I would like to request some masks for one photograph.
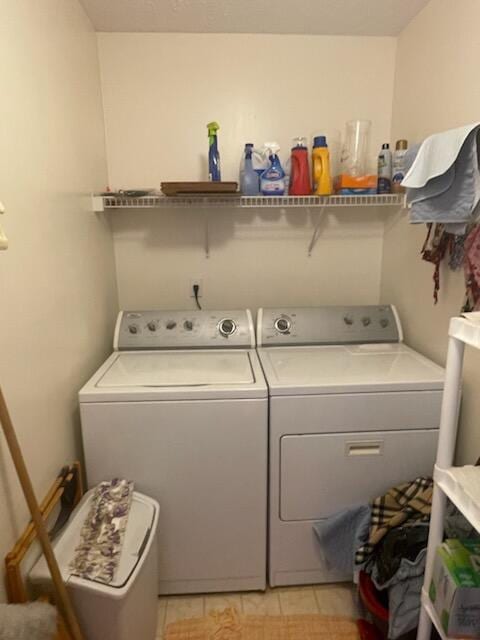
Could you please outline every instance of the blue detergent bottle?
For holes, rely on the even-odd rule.
[[[259,195],[260,189],[259,175],[253,166],[253,153],[254,145],[250,143],[245,144],[245,145],[243,166],[240,173],[240,189],[243,196],[255,196]]]
[[[218,141],[217,132],[220,127],[217,122],[211,122],[207,124],[209,143],[208,163],[209,167],[209,181],[221,181],[220,162],[220,156],[218,148]]]
[[[270,165],[261,175],[261,194],[267,196],[283,196],[285,192],[285,173],[281,165],[280,160],[277,154],[280,148],[278,144],[274,142],[270,143],[265,143],[265,148],[268,154]]]

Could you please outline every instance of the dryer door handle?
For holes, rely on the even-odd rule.
[[[372,456],[376,456],[383,455],[383,448],[384,442],[379,440],[375,441],[350,441],[346,443],[345,452],[347,457]]]

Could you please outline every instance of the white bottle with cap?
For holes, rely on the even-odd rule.
[[[378,171],[377,194],[387,194],[391,193],[392,163],[392,156],[388,143],[384,143],[378,157]]]
[[[396,142],[396,147],[393,156],[392,167],[393,165],[392,176],[392,193],[403,193],[406,189],[400,185],[405,176],[405,156],[408,146],[407,140],[401,139]]]

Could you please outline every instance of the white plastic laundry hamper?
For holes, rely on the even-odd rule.
[[[99,582],[87,580],[72,575],[69,566],[80,539],[80,531],[89,511],[93,494],[92,489],[83,498],[73,513],[68,523],[53,545],[62,575],[71,596],[84,636],[91,640],[155,640],[157,625],[157,594],[158,586],[157,533],[160,506],[156,501],[134,491],[122,550],[115,579],[108,585]],[[29,576],[32,586],[51,590],[51,577],[43,556],[34,566]]]

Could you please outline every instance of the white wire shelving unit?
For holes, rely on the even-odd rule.
[[[439,438],[436,463],[434,473],[435,488],[433,496],[425,575],[421,601],[422,605],[417,636],[417,640],[430,640],[432,623],[443,640],[449,640],[428,595],[436,552],[443,539],[445,513],[447,498],[456,506],[476,530],[480,533],[480,467],[473,466],[453,467],[458,424],[464,353],[466,345],[480,349],[480,312],[465,313],[462,317],[451,319],[449,329],[449,341],[447,357],[445,384],[442,403]]]
[[[162,209],[181,209],[198,208],[204,210],[204,223],[205,227],[204,242],[205,254],[208,259],[210,254],[209,223],[209,212],[216,209],[248,210],[261,209],[278,209],[282,210],[297,209],[307,210],[314,218],[313,230],[308,249],[308,256],[311,256],[315,245],[319,237],[322,219],[327,212],[338,212],[354,208],[368,210],[373,208],[386,211],[401,210],[405,208],[405,198],[404,194],[308,196],[259,196],[251,197],[234,194],[230,195],[197,195],[165,196],[159,192],[139,197],[131,197],[117,194],[92,196],[92,210],[97,213],[130,210],[140,211]]]

